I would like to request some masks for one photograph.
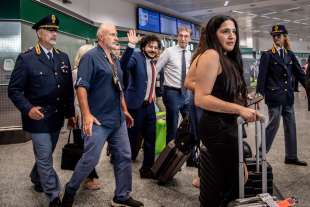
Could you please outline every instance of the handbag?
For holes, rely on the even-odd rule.
[[[82,156],[84,149],[83,150],[84,146],[79,143],[70,143],[70,139],[71,133],[73,131],[74,136],[81,136],[81,134],[79,135],[77,134],[82,132],[81,131],[80,129],[74,129],[74,130],[70,130],[67,144],[65,144],[62,150],[61,163],[61,169],[74,171],[76,165]]]

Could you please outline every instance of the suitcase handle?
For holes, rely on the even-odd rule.
[[[265,128],[265,124],[266,120],[264,116],[259,114],[257,114],[257,120],[255,124],[256,129],[259,129],[259,125],[260,123],[260,128],[262,155],[262,161],[261,159],[262,165],[262,189],[263,193],[267,193],[267,173],[266,152],[266,145]],[[239,198],[244,198],[244,167],[243,148],[242,125],[246,122],[243,118],[239,116],[237,119],[238,129],[238,140],[239,162]],[[260,130],[255,130],[256,148],[256,159],[257,171],[259,171],[259,155],[258,142],[259,144],[258,137],[258,131]]]

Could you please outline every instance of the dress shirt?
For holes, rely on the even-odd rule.
[[[152,67],[150,61],[151,63],[151,59],[150,59],[146,57],[146,69],[148,81],[147,82],[147,87],[145,96],[144,100],[148,100],[149,95],[150,93],[152,81]],[[152,84],[154,84],[153,91],[153,97],[155,93],[156,76],[156,73],[158,72],[155,71],[154,83]]]
[[[47,49],[41,45],[40,46],[44,52],[47,58],[50,59],[49,55],[48,57],[48,53],[49,51],[52,55],[53,58],[53,49],[47,50],[49,49]]]
[[[167,86],[177,88],[181,88],[182,86],[182,53],[184,49],[180,47],[181,46],[177,45],[166,49],[160,56],[158,61],[157,62],[156,66],[157,72],[158,74],[163,68],[164,72],[164,86]],[[186,50],[185,54],[186,66],[186,72],[188,72],[190,64],[191,58],[191,52],[187,49],[184,50]]]

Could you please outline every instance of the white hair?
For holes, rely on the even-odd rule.
[[[103,24],[102,22],[98,28],[97,33],[96,35],[98,40],[99,40],[99,38],[102,33],[103,32],[109,28],[113,27],[114,29],[115,27],[116,26],[112,23],[108,22],[104,22]]]

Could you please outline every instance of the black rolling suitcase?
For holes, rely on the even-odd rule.
[[[256,158],[254,162],[253,160],[247,165],[250,168],[249,173],[253,172],[257,173],[248,176],[252,176],[252,181],[250,180],[247,182],[253,182],[255,176],[256,184],[252,186],[257,186],[256,190],[253,195],[253,196],[245,198],[246,185],[244,185],[244,161],[243,157],[242,136],[242,125],[245,121],[240,117],[238,117],[238,137],[239,159],[239,198],[234,201],[229,203],[227,207],[276,207],[278,206],[274,199],[268,192],[268,179],[270,179],[270,172],[268,176],[267,170],[268,168],[267,166],[268,164],[266,160],[266,150],[265,127],[265,117],[259,117],[259,121],[256,122],[255,130],[256,146]],[[260,123],[260,133],[261,141],[260,143],[258,139],[258,126]],[[261,143],[262,148],[262,154],[260,160],[259,149],[259,144]],[[271,167],[269,164],[269,170]],[[271,175],[272,178],[272,172]]]
[[[151,169],[154,175],[158,180],[158,184],[164,184],[171,180],[174,176],[181,168],[190,155],[191,151],[190,151],[195,143],[194,135],[190,132],[189,128],[190,126],[189,119],[185,118],[178,129],[176,139],[169,142],[168,144],[158,157]]]

